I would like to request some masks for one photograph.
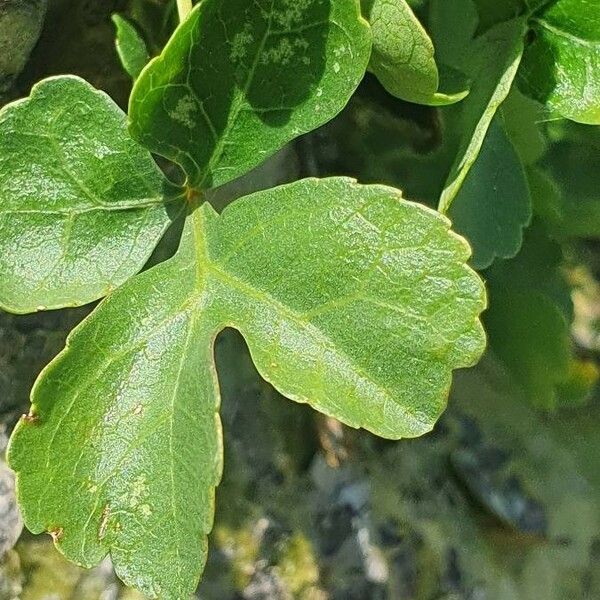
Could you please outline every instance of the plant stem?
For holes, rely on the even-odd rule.
[[[192,0],[177,0],[177,4],[180,22],[184,21],[192,10]]]

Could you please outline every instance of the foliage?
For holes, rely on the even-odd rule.
[[[474,365],[483,353],[486,335],[478,318],[486,306],[485,279],[491,300],[483,319],[491,350],[507,366],[531,403],[546,410],[583,401],[596,380],[597,370],[579,356],[569,334],[574,312],[568,275],[579,238],[598,235],[597,187],[562,166],[576,164],[582,138],[600,146],[588,128],[544,121],[560,116],[584,123],[598,123],[598,0],[492,4],[486,0],[378,1],[332,0],[203,0],[168,37],[176,5],[159,10],[134,1],[126,15],[114,15],[116,51],[133,84],[127,116],[109,97],[78,76],[51,77],[36,83],[29,96],[0,110],[0,307],[18,314],[104,301],[69,336],[65,348],[43,372],[33,388],[31,411],[19,422],[8,448],[25,523],[32,532],[49,531],[63,554],[80,565],[96,566],[109,552],[119,577],[152,598],[185,598],[195,590],[204,566],[223,460],[219,383],[214,355],[215,338],[226,327],[236,328],[246,340],[257,371],[281,394],[344,423],[390,439],[417,437],[431,430],[445,407],[453,370]],[[215,198],[239,196],[240,180],[296,139],[307,178],[242,196],[221,211]],[[460,451],[451,458],[473,496],[488,502],[480,481],[473,480],[473,455]],[[328,168],[316,141],[330,138],[349,150]],[[170,259],[157,246],[166,233],[180,242]],[[311,552],[304,537],[295,537],[289,552]],[[496,506],[496,516],[519,528],[521,520]],[[571,177],[592,192],[574,198]],[[307,560],[311,586],[317,581],[314,561]],[[289,576],[298,591],[305,579]]]
[[[373,48],[370,61],[370,69],[379,79],[388,92],[404,100],[425,104],[436,105],[452,104],[461,100],[468,94],[468,89],[464,89],[466,81],[448,68],[444,66],[444,73],[449,81],[443,82],[458,88],[454,91],[439,92],[440,72],[435,60],[433,43],[406,0],[363,0],[363,10],[370,23],[373,35]]]
[[[142,70],[149,60],[149,54],[144,40],[140,32],[125,18],[115,13],[112,18],[116,28],[116,48],[120,59],[125,69],[134,80],[138,77]]]
[[[534,38],[525,55],[521,76],[524,89],[541,102],[545,102],[552,111],[581,123],[600,124],[600,84],[597,79],[600,68],[600,0],[559,0],[546,4],[533,14],[532,23]]]

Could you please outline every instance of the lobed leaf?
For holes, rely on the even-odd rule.
[[[575,135],[569,131],[565,138],[552,144],[544,158],[545,169],[529,174],[535,185],[535,207],[553,236],[560,240],[594,238],[600,237],[600,204],[598,194],[600,187],[600,137],[595,128],[576,126],[579,134]]]
[[[34,533],[50,530],[59,549],[71,560],[87,568],[96,565],[110,551],[117,575],[152,598],[179,600],[193,593],[206,558],[208,533],[212,525],[214,489],[220,477],[222,455],[218,409],[218,386],[212,362],[212,328],[203,309],[206,297],[196,275],[193,245],[187,247],[172,259],[133,278],[107,298],[96,311],[69,335],[66,349],[45,370],[33,389],[31,413],[36,420],[22,420],[13,433],[8,460],[18,474],[18,495],[27,526]]]
[[[123,67],[133,80],[137,79],[142,70],[148,62],[150,58],[145,42],[141,35],[134,26],[126,19],[118,14],[113,14],[112,19],[116,29],[116,38],[115,42],[118,55]]]
[[[10,444],[9,461],[17,473],[20,500],[26,525],[33,531],[53,530],[58,546],[71,559],[90,567],[110,552],[119,576],[151,597],[177,600],[194,591],[206,556],[206,536],[211,528],[215,486],[220,476],[222,455],[213,347],[215,336],[227,325],[243,333],[259,372],[287,397],[306,403],[355,427],[363,427],[387,438],[413,437],[430,430],[446,402],[453,369],[473,364],[483,351],[485,339],[478,317],[485,305],[485,291],[479,277],[464,264],[470,253],[465,241],[449,231],[448,220],[423,206],[404,201],[396,190],[382,186],[361,186],[348,179],[306,180],[249,196],[229,206],[220,216],[206,203],[190,216],[176,257],[132,279],[108,297],[68,339],[67,348],[47,369],[34,388],[31,415],[20,422]]]
[[[519,92],[518,88],[514,87],[500,108],[500,112],[506,132],[523,165],[532,165],[542,158],[547,150],[548,140],[540,125],[547,117],[543,108],[540,104]]]
[[[562,261],[562,248],[550,239],[539,223],[535,222],[527,231],[521,252],[513,260],[497,261],[486,274],[491,301],[489,310],[485,312],[484,321],[490,340],[490,348],[508,367],[525,392],[531,403],[541,408],[550,409],[556,408],[560,401],[562,389],[572,383],[574,357],[569,327],[573,317],[573,306],[569,287],[561,271]]]
[[[520,159],[509,139],[500,120],[497,116],[492,122],[484,140],[481,150],[475,162],[467,175],[448,212],[456,231],[468,239],[473,249],[472,265],[479,270],[489,267],[496,258],[511,258],[517,254],[522,242],[523,230],[531,220],[532,209],[527,177]]]
[[[151,150],[180,164],[188,176],[190,185],[202,189],[219,186],[251,170],[291,140],[329,121],[344,107],[365,73],[371,49],[370,32],[367,23],[360,17],[357,0],[205,0],[196,6],[184,23],[180,25],[161,55],[151,62],[135,85],[130,102],[130,130],[133,136]]]
[[[600,0],[556,0],[545,5],[530,21],[535,38],[527,49],[520,74],[520,83],[525,91],[560,115],[581,123],[600,124]]]
[[[399,191],[382,186],[361,186],[346,178],[309,180],[252,195],[226,209],[218,220],[212,248],[215,278],[221,282],[219,297],[223,310],[230,311],[227,321],[242,331],[259,372],[287,397],[304,402],[354,427],[364,427],[380,436],[395,438],[419,436],[431,428],[444,407],[451,369],[471,364],[482,351],[484,339],[475,317],[484,307],[484,292],[478,277],[464,265],[470,251],[465,241],[449,231],[449,222],[435,212],[402,199]]]
[[[490,124],[497,110],[508,95],[521,60],[523,49],[523,38],[525,31],[525,21],[520,18],[494,26],[484,35],[476,39],[470,48],[471,58],[470,70],[473,80],[470,94],[461,105],[461,139],[455,160],[448,177],[439,202],[439,209],[443,212],[447,211],[455,198],[480,151]]]
[[[166,180],[155,164],[150,154],[135,143],[127,133],[125,116],[109,97],[77,77],[67,76],[47,79],[34,87],[29,98],[6,106],[0,112],[0,308],[19,313],[85,304],[104,296],[141,269],[181,206],[177,199],[178,190]]]
[[[369,21],[373,35],[373,49],[369,67],[389,93],[406,101],[430,105],[452,104],[461,100],[468,94],[463,78],[454,83],[453,90],[439,91],[440,77],[434,55],[434,47],[431,39],[413,12],[406,0],[363,0],[363,9]]]

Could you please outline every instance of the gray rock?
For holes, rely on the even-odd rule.
[[[47,7],[47,0],[1,0],[0,5],[0,94],[7,93],[14,80],[22,71],[41,33]]]
[[[287,589],[284,583],[273,569],[266,569],[264,570],[257,570],[253,576],[251,581],[246,587],[243,592],[243,596],[245,600],[293,600],[293,597]]]
[[[16,503],[14,475],[4,462],[0,460],[0,558],[14,546],[23,528],[22,520]]]

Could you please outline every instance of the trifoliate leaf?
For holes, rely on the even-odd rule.
[[[179,251],[172,259],[132,279],[109,296],[71,336],[63,353],[49,366],[34,388],[32,411],[18,426],[9,450],[10,463],[17,472],[20,500],[26,525],[35,533],[51,529],[60,549],[72,560],[90,567],[110,552],[119,576],[153,598],[180,600],[195,589],[206,555],[206,536],[212,524],[214,489],[221,472],[221,440],[213,348],[215,337],[225,327],[235,327],[245,338],[258,371],[282,393],[356,427],[363,427],[388,438],[412,437],[430,430],[445,404],[453,369],[473,364],[481,355],[485,339],[478,317],[486,302],[481,279],[464,264],[470,252],[465,242],[449,230],[449,221],[433,211],[402,199],[398,191],[384,186],[361,186],[346,178],[306,180],[246,197],[229,206],[220,216],[206,203],[189,216]]]
[[[30,98],[5,106],[0,113],[0,308],[19,313],[84,304],[102,297],[141,269],[171,221],[170,215],[180,210],[178,202],[168,207],[166,200],[174,200],[178,190],[166,181],[149,154],[128,136],[125,116],[109,97],[76,76],[49,78],[34,87]]]
[[[438,105],[451,104],[463,99],[468,93],[465,80],[459,80],[449,89],[439,92],[440,77],[434,55],[433,43],[406,0],[363,0],[363,9],[370,23],[373,35],[373,49],[370,64],[370,69],[389,93],[406,101],[430,105]]]
[[[521,18],[495,26],[475,41],[470,49],[472,63],[469,70],[473,77],[473,82],[470,94],[461,105],[461,140],[455,160],[440,199],[440,210],[446,212],[457,194],[479,153],[489,126],[498,108],[508,95],[522,56],[525,24]]]
[[[557,0],[547,4],[530,20],[535,38],[526,51],[520,73],[520,83],[525,91],[557,113],[572,120],[589,124],[600,124],[600,0]]]
[[[135,84],[130,103],[130,129],[135,138],[153,151],[179,163],[187,174],[191,185],[200,188],[215,187],[242,175],[259,164],[292,139],[327,122],[343,108],[365,73],[371,48],[369,25],[361,18],[356,0],[206,0],[199,3],[173,36],[162,54],[151,63]]]
[[[116,28],[116,49],[121,63],[128,74],[135,80],[139,75],[149,60],[149,56],[145,41],[137,30],[128,20],[117,14],[113,14],[112,19]]]
[[[528,225],[532,214],[531,202],[525,170],[498,117],[496,117],[490,126],[477,159],[466,177],[448,212],[456,231],[468,239],[473,249],[472,265],[478,269],[488,268],[496,257],[510,258],[516,255],[521,245],[523,228]]]

